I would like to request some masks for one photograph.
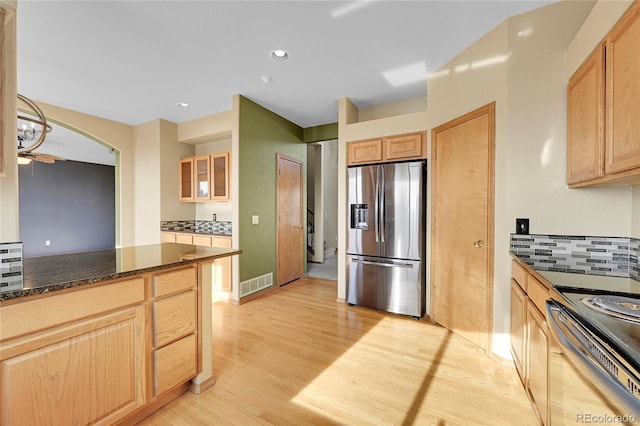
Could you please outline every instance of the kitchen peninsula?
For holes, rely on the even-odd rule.
[[[134,423],[188,390],[198,393],[214,383],[211,355],[212,268],[216,260],[239,254],[242,250],[171,243],[160,244],[23,259],[23,288],[0,294],[0,423],[9,425],[49,423],[56,424],[89,424]]]

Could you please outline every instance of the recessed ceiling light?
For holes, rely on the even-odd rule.
[[[188,103],[182,102],[178,102],[177,105],[178,107],[185,108],[190,108],[190,105]]]
[[[283,49],[277,48],[279,49],[274,49],[271,53],[272,60],[273,59],[277,61],[283,61],[287,60],[289,56],[287,51]]]

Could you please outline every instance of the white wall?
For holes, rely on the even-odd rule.
[[[323,193],[324,215],[323,223],[324,227],[324,240],[327,246],[337,248],[338,244],[338,198],[337,194],[338,182],[338,140],[324,141],[319,143],[322,148],[322,165],[323,185],[324,189]]]

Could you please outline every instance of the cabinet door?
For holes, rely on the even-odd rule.
[[[403,135],[387,138],[384,140],[385,160],[398,160],[424,157],[427,146],[423,146],[423,136],[420,132],[413,134]]]
[[[179,165],[179,197],[180,201],[194,201],[193,184],[193,164],[194,166],[193,158],[187,158],[185,159],[181,159]]]
[[[199,156],[194,158],[195,184],[195,201],[208,201],[210,198],[210,159],[209,154],[205,156]]]
[[[549,344],[547,326],[544,316],[538,311],[532,303],[528,303],[528,356],[527,363],[528,391],[541,424],[548,425],[548,364]]]
[[[53,424],[57,425],[90,424],[100,421],[111,424],[131,413],[144,404],[146,370],[145,366],[144,307],[138,306],[63,328],[56,328],[28,339],[23,344],[11,349],[16,355],[2,360],[0,367],[2,374],[0,397],[0,424],[9,425],[30,424]]]
[[[523,384],[526,384],[525,369],[526,340],[527,326],[527,296],[514,279],[511,279],[511,301],[510,332],[511,336],[510,343],[511,351],[516,369]]]
[[[640,3],[636,2],[614,28],[607,38],[606,42],[607,58],[606,72],[607,84],[607,136],[606,140],[607,150],[606,173],[615,173],[640,167]]]
[[[381,162],[383,160],[382,139],[376,139],[374,140],[356,142],[352,142],[348,144],[348,165],[353,165],[357,164]]]
[[[230,200],[230,152],[211,154],[212,195],[210,199],[220,201],[226,201]]]
[[[229,292],[232,290],[232,257],[221,258],[216,259],[213,266],[214,285],[224,291]],[[232,248],[232,239],[229,237],[220,237],[214,236],[212,239],[212,246],[217,247]]]
[[[568,106],[567,139],[567,183],[572,184],[589,180],[604,176],[604,99],[605,94],[604,77],[604,46],[599,46],[589,57],[574,74],[569,81],[567,97]]]

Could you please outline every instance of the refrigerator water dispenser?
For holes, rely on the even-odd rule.
[[[351,222],[350,227],[353,229],[357,229],[368,230],[368,204],[351,204]]]

